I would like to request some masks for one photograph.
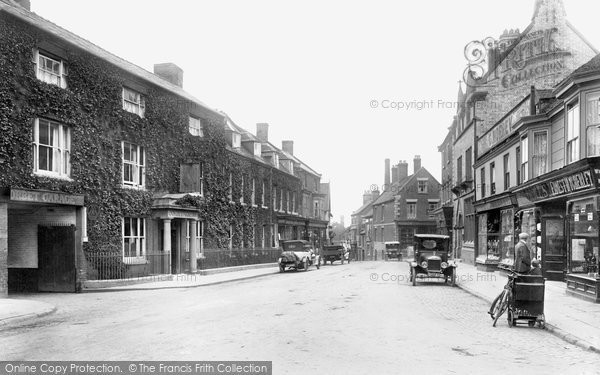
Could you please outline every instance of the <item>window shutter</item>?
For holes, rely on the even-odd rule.
[[[180,192],[184,193],[201,192],[201,186],[200,182],[201,176],[201,169],[200,164],[180,164]]]

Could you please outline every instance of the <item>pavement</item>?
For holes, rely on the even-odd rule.
[[[545,291],[544,312],[546,323],[546,329],[553,334],[572,344],[585,349],[600,353],[600,305],[571,296],[566,294],[566,283],[558,281],[545,281]],[[460,262],[457,268],[457,286],[465,291],[482,299],[491,304],[493,300],[502,290],[507,281],[507,276],[499,271],[493,272],[478,271],[475,266]],[[499,319],[498,324],[507,324],[505,316]]]
[[[546,329],[553,334],[570,343],[584,349],[600,353],[600,304],[595,304],[565,294],[566,284],[561,282],[546,281],[544,310],[546,321]],[[103,288],[86,289],[85,292],[116,292],[125,291],[193,288],[261,277],[271,275],[280,271],[275,265],[265,267],[264,264],[261,268],[236,270],[235,272],[226,272],[204,275],[175,275],[171,278],[165,279],[158,278],[154,281],[145,280],[140,284],[110,286]],[[507,280],[506,275],[498,271],[494,272],[486,272],[478,271],[474,266],[464,263],[459,263],[457,270],[457,286],[463,290],[491,304],[492,300],[501,292]],[[0,299],[0,327],[17,322],[46,315],[53,313],[56,309],[53,305],[38,301],[24,299],[22,295],[17,298]],[[500,322],[506,323],[506,319],[501,317]]]

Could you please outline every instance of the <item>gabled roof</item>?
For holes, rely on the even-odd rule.
[[[380,195],[378,199],[376,199],[373,205],[377,205],[385,203],[390,201],[394,201],[396,196],[406,185],[410,181],[414,175],[410,175],[397,182],[392,184],[390,189],[386,190]]]
[[[48,33],[70,45],[85,51],[149,83],[159,87],[180,97],[184,98],[209,111],[222,117],[221,113],[208,106],[181,88],[146,70],[111,53],[87,40],[47,20],[32,12],[25,9],[11,0],[0,0],[0,11],[8,14],[18,19]]]
[[[369,208],[371,208],[373,201],[372,201],[362,205],[359,209],[352,213],[352,216],[365,214]]]

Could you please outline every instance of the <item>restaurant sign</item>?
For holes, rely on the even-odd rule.
[[[566,176],[551,180],[538,183],[524,190],[518,194],[523,197],[532,202],[540,201],[573,193],[594,187],[595,183],[593,178],[593,174],[591,170],[586,170]]]
[[[74,195],[58,192],[34,190],[12,189],[10,191],[10,200],[13,201],[27,202],[51,204],[63,205],[82,206],[84,205],[84,195]]]

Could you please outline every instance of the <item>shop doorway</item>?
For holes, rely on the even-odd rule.
[[[38,228],[38,291],[45,292],[76,292],[76,287],[75,246],[75,226],[71,225],[67,226],[40,226]]]
[[[564,281],[566,266],[566,255],[565,226],[564,218],[559,217],[544,217],[542,220],[542,229],[544,237],[542,256],[542,266],[543,276],[549,280],[558,281]]]

